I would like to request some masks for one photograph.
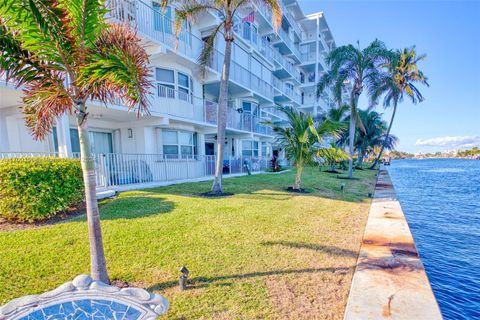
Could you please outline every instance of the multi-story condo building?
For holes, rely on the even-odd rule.
[[[213,12],[206,12],[193,24],[185,23],[178,41],[173,34],[174,7],[163,11],[157,1],[115,0],[110,2],[112,9],[108,17],[116,22],[128,23],[137,29],[148,53],[156,86],[151,98],[150,114],[138,118],[121,105],[103,105],[95,101],[88,101],[90,132],[93,150],[97,159],[97,181],[102,186],[107,186],[150,181],[174,180],[201,177],[213,174],[216,137],[217,103],[224,46],[223,37],[218,37],[215,51],[205,74],[201,73],[197,60],[204,44],[203,40],[219,22],[219,17]],[[296,0],[282,0],[283,16],[280,29],[275,31],[271,21],[271,13],[265,7],[251,7],[255,19],[246,22],[240,14],[235,24],[235,37],[230,72],[228,119],[224,169],[226,174],[242,172],[247,164],[252,171],[264,169],[273,155],[282,155],[275,143],[272,130],[262,123],[267,120],[281,121],[283,117],[276,106],[291,106],[316,115],[330,107],[333,99],[328,94],[316,99],[316,82],[327,67],[324,58],[336,44],[322,12],[305,16]],[[27,154],[38,155],[55,153],[64,156],[75,156],[80,152],[75,118],[67,114],[60,119],[46,141],[34,141],[25,126],[21,110],[21,90],[4,81],[0,85],[0,157]],[[242,16],[250,14],[247,9]]]

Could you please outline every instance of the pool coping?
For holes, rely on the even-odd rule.
[[[382,166],[379,171],[373,200],[370,209],[357,263],[352,282],[344,317],[345,320],[388,319],[398,319],[402,320],[421,319],[435,320],[443,318],[432,290],[422,262],[419,256],[405,216],[397,199],[394,188],[387,170]]]

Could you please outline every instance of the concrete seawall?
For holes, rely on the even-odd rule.
[[[394,319],[417,320],[433,320],[442,319],[441,313],[433,293],[423,265],[417,252],[414,241],[399,202],[397,201],[395,191],[387,171],[382,167],[379,172],[374,198],[371,206],[356,268],[353,278],[344,318],[346,320]]]

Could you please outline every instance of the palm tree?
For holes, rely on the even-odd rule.
[[[342,149],[337,147],[336,143],[331,143],[329,148],[320,148],[317,152],[316,156],[322,159],[327,166],[329,166],[329,170],[326,172],[335,173],[339,173],[336,169],[336,165],[341,161],[348,160],[349,158],[348,154]]]
[[[276,30],[279,28],[282,17],[282,12],[278,0],[178,0],[174,2],[178,4],[176,11],[174,27],[177,37],[179,36],[184,21],[193,21],[198,16],[208,10],[216,12],[221,18],[221,23],[217,25],[207,38],[199,58],[199,62],[205,74],[205,67],[209,65],[210,60],[213,53],[217,36],[222,35],[225,42],[225,50],[222,68],[218,102],[217,123],[217,144],[216,142],[217,153],[214,179],[212,187],[212,193],[217,194],[222,194],[223,153],[224,143],[226,132],[227,116],[228,88],[232,47],[234,40],[234,18],[240,11],[253,10],[255,5],[265,5],[271,9],[272,13],[272,22]]]
[[[294,162],[296,169],[295,184],[294,182],[293,190],[297,191],[301,190],[301,181],[304,165],[315,164],[315,157],[317,156],[319,148],[318,145],[321,142],[324,135],[337,135],[340,128],[339,124],[329,120],[320,121],[316,124],[311,116],[297,110],[291,107],[282,107],[278,108],[287,116],[287,124],[270,122],[264,123],[271,126],[276,135],[276,140],[280,147],[284,150],[287,159]]]
[[[376,147],[385,146],[386,149],[391,150],[393,149],[398,141],[398,138],[392,135],[386,135],[387,127],[387,123],[382,118],[382,114],[379,113],[370,109],[365,110],[359,110],[359,117],[363,124],[363,129],[358,128],[355,140],[355,144],[358,154],[357,166],[361,168],[365,155],[372,153]]]
[[[378,82],[380,75],[379,65],[383,62],[391,55],[391,51],[387,49],[381,41],[375,40],[368,46],[362,50],[351,45],[341,46],[331,51],[325,60],[331,69],[322,75],[317,86],[317,96],[320,96],[327,88],[332,87],[336,100],[341,103],[342,88],[344,88],[346,83],[352,83],[349,102],[350,108],[349,139],[349,148],[350,156],[348,177],[352,179],[353,171],[354,135],[355,135],[357,115],[357,109],[359,98],[362,93],[365,85],[369,89]]]
[[[25,1],[11,0],[3,0],[0,7],[0,74],[6,74],[7,80],[12,80],[18,86],[23,86],[23,110],[26,115],[26,123],[35,139],[44,139],[52,129],[56,119],[66,113],[76,114],[81,154],[81,162],[84,180],[92,278],[109,283],[102,239],[99,212],[96,197],[95,164],[91,154],[88,130],[88,120],[89,116],[86,103],[88,99],[97,99],[106,103],[120,97],[130,110],[136,108],[138,113],[148,112],[148,92],[151,85],[148,65],[149,59],[134,31],[124,26],[108,23],[104,18],[107,11],[103,0],[60,0],[56,1],[34,0]]]
[[[393,105],[393,111],[386,135],[389,136],[393,124],[397,109],[398,103],[402,102],[405,95],[409,97],[414,104],[424,101],[424,97],[416,86],[419,83],[429,86],[427,77],[418,68],[417,63],[426,59],[426,55],[417,55],[415,47],[410,48],[406,48],[402,51],[398,50],[391,57],[390,62],[386,65],[387,73],[379,79],[379,83],[371,88],[371,97],[374,102],[384,94],[383,104],[385,108],[389,107]],[[372,170],[378,163],[386,146],[382,146],[381,150],[371,168]]]

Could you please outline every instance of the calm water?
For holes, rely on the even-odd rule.
[[[445,319],[480,319],[480,160],[444,159],[434,160],[400,160],[392,161],[392,165],[388,169],[404,212],[408,221],[434,292]]]

